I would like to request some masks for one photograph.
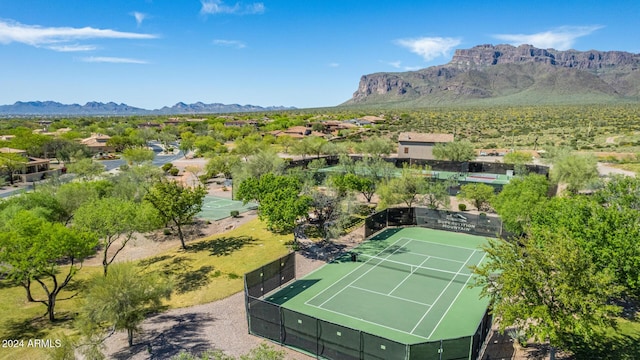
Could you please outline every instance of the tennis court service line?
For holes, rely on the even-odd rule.
[[[425,243],[443,246],[448,247],[452,247],[457,248],[474,251],[474,252],[477,250],[473,249],[469,249],[471,248],[461,246],[446,244],[439,243],[426,240],[425,240],[410,238],[403,237],[402,239],[408,239],[411,241],[415,241],[421,243]]]
[[[387,294],[389,296],[404,283],[407,279],[413,275],[416,270],[423,265],[426,261],[430,259],[430,258],[428,255],[418,266],[413,269],[411,269],[410,273],[399,283]]]
[[[473,251],[469,256],[465,262],[460,268],[452,280],[449,281],[449,282],[434,301],[433,304],[434,306],[450,286],[458,275],[459,275],[461,270],[465,267],[466,264],[476,252],[474,249]],[[413,333],[419,325],[433,308],[433,306],[431,306],[420,319],[411,331],[411,335]]]
[[[331,300],[347,288],[363,277],[371,271],[375,269],[378,265],[376,263],[375,265],[359,276],[351,282],[322,303],[318,306],[322,307],[325,304]],[[399,247],[399,248],[395,250],[390,254],[389,254],[383,259],[386,259],[397,252],[397,251],[401,249],[401,247]],[[363,265],[367,263],[368,261],[364,263],[363,264]]]
[[[459,263],[463,263],[463,261],[451,259],[449,258],[440,257],[436,256],[426,255],[422,253],[408,252],[406,253],[408,254],[422,256],[428,256],[431,258],[443,260],[453,262]],[[469,249],[467,250],[471,250],[473,249]]]
[[[468,281],[471,279],[471,275],[466,281],[464,285],[458,292],[453,300],[448,307],[445,312],[440,319],[436,324],[432,331],[429,335],[429,339],[431,337],[437,328],[443,320],[461,293],[467,286]],[[486,252],[478,263],[479,264],[481,264],[486,256]]]
[[[331,288],[337,283],[341,281],[353,273],[358,270],[366,264],[366,262],[365,262],[340,278],[331,285],[324,289],[314,296],[305,302],[305,305],[309,305],[309,302],[313,300],[317,297],[322,294],[326,291]],[[400,238],[388,246],[377,254],[376,256],[381,254],[388,250],[390,248],[395,245],[399,242],[405,238]],[[315,305],[310,305],[313,306]]]
[[[384,293],[368,289],[355,286],[352,285],[347,287],[355,289],[372,293],[389,297],[396,299],[413,303],[424,306],[433,306],[430,304],[424,303],[404,298]]]

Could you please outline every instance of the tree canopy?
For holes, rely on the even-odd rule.
[[[177,228],[180,241],[183,249],[186,249],[184,234],[182,230],[183,226],[192,221],[193,217],[201,211],[206,191],[205,187],[199,186],[192,188],[184,186],[174,181],[168,181],[164,180],[156,183],[147,193],[144,198],[147,201],[157,210],[162,220],[166,223],[172,222]]]
[[[286,232],[293,230],[296,220],[302,216],[306,216],[311,204],[311,198],[307,196],[301,195],[302,188],[302,184],[299,179],[291,176],[275,175],[272,173],[267,173],[259,178],[253,177],[244,180],[240,185],[236,194],[237,198],[245,202],[252,201],[257,201],[259,204],[258,210],[260,219],[266,222],[269,229],[273,231]]]

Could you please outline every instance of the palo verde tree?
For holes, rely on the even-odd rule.
[[[412,207],[418,198],[418,195],[423,194],[426,189],[427,184],[423,172],[423,168],[415,166],[404,166],[400,177],[395,177],[378,187],[378,194],[379,194],[382,207],[403,203],[408,207]]]
[[[103,275],[107,277],[108,269],[117,256],[134,237],[134,233],[149,231],[158,225],[157,212],[152,209],[148,203],[136,203],[132,201],[109,197],[98,199],[79,207],[74,217],[74,225],[86,231],[93,232],[100,239]]]
[[[148,161],[152,161],[154,159],[155,155],[154,151],[144,147],[131,147],[125,149],[122,153],[123,158],[127,161],[129,165],[136,165],[136,166]]]
[[[102,343],[105,330],[110,333],[126,330],[128,345],[132,347],[134,335],[140,331],[140,325],[148,313],[159,309],[163,299],[168,299],[172,292],[172,284],[170,280],[162,277],[157,273],[149,273],[129,262],[114,264],[108,277],[96,276],[89,281],[80,314],[78,322],[88,344],[88,348],[84,350],[90,354],[97,354],[96,348]]]
[[[202,209],[204,198],[206,194],[206,190],[203,186],[199,186],[192,188],[184,186],[174,181],[162,180],[151,187],[144,197],[158,212],[161,219],[166,223],[172,222],[177,228],[180,241],[183,249],[186,249],[184,235],[182,230],[183,226],[191,222],[195,215],[199,213]]]
[[[448,143],[440,143],[433,147],[433,154],[435,158],[439,160],[462,161],[468,161],[472,160],[476,157],[475,150],[473,146],[470,142],[466,141],[456,141]]]
[[[589,184],[598,179],[597,160],[593,155],[569,154],[552,159],[553,163],[551,170],[551,179],[557,183],[563,183],[567,185],[567,190],[572,193],[576,193],[580,190],[586,188]]]
[[[32,211],[22,210],[4,224],[3,230],[0,234],[0,263],[10,279],[26,288],[28,298],[32,298],[29,286],[34,282],[38,283],[46,295],[46,299],[33,299],[47,306],[47,313],[50,321],[55,321],[55,307],[57,301],[69,299],[75,294],[63,299],[58,298],[62,290],[66,288],[82,266],[83,260],[94,253],[97,242],[95,235],[65,226],[59,223],[50,222],[42,218]]]

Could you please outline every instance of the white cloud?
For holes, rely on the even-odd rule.
[[[444,57],[448,56],[450,51],[460,44],[462,40],[455,38],[431,37],[421,37],[423,38],[407,39],[399,39],[395,41],[396,44],[406,48],[412,52],[422,56],[425,61],[430,61],[438,57]]]
[[[415,66],[410,66],[402,65],[402,62],[400,61],[394,61],[388,62],[380,61],[392,67],[397,69],[401,69],[405,71],[412,71],[421,69],[423,67]]]
[[[221,46],[234,47],[238,49],[246,48],[246,44],[242,42],[237,40],[233,40],[215,39],[214,41],[213,39],[213,44]]]
[[[549,31],[532,34],[498,34],[493,37],[504,41],[516,46],[524,44],[532,45],[536,47],[545,49],[552,48],[559,50],[567,50],[572,48],[577,38],[586,36],[604,27],[599,25],[593,26],[564,26],[549,30]]]
[[[144,13],[138,12],[132,12],[131,15],[134,16],[135,19],[138,26],[140,26],[145,19],[148,18],[148,15]]]
[[[47,47],[48,49],[61,52],[73,52],[92,51],[97,49],[97,47],[93,45],[52,45]]]
[[[85,57],[80,59],[85,62],[102,63],[112,63],[125,64],[123,63],[130,64],[148,64],[147,61],[129,58],[109,57]]]
[[[224,4],[222,0],[201,0],[202,7],[201,10],[201,14],[217,14],[221,13],[232,14],[238,14],[242,15],[247,14],[261,14],[265,12],[265,5],[261,2],[253,3],[245,5],[241,3],[236,3],[235,5],[231,6]]]
[[[331,62],[333,63],[329,63],[329,67],[336,68],[340,66],[340,64],[335,62]]]
[[[48,47],[48,48],[69,46],[69,48],[81,45],[73,45],[65,44],[71,41],[85,39],[153,39],[158,37],[154,35],[137,33],[123,32],[108,29],[99,29],[88,27],[81,28],[61,27],[45,27],[34,25],[26,25],[15,22],[0,21],[0,44],[7,44],[16,42],[38,47]]]

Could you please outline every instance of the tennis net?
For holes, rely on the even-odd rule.
[[[413,274],[443,279],[449,281],[462,279],[464,281],[472,275],[469,268],[461,265],[457,271],[453,271],[406,263],[386,258],[363,254],[355,254],[355,258],[357,262],[361,262],[368,265],[377,266],[404,272],[409,274]]]

